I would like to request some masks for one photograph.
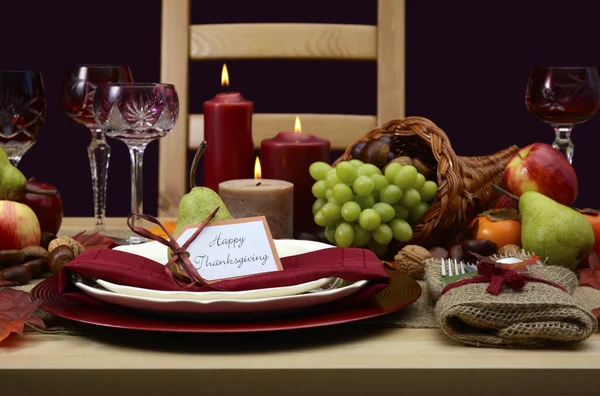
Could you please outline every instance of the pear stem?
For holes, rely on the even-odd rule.
[[[495,184],[492,184],[492,188],[501,193],[511,198],[517,202],[519,202],[519,197],[509,192]]]
[[[196,183],[196,175],[197,169],[199,162],[205,151],[207,147],[207,143],[204,139],[200,144],[198,148],[194,157],[193,162],[191,166],[189,177],[190,186],[190,190],[197,186]]]

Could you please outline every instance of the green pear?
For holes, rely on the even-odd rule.
[[[574,270],[585,256],[592,250],[594,243],[594,233],[591,225],[584,215],[569,207],[561,204],[542,194],[533,191],[529,191],[522,194],[519,200],[519,209],[522,219],[522,233],[521,237],[523,249],[539,255],[542,260],[547,259],[546,264],[566,267]]]
[[[0,147],[0,200],[5,200],[20,201],[26,196],[26,190],[27,180],[23,173],[9,162],[8,158],[4,150]]]

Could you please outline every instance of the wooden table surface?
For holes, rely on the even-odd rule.
[[[146,332],[96,327],[91,331],[75,336],[28,333],[22,337],[11,337],[0,344],[0,394],[31,395],[66,394],[95,395],[161,395],[191,392],[195,395],[248,395],[355,395],[400,394],[522,395],[541,394],[547,395],[596,394],[600,381],[600,332],[582,343],[558,348],[535,350],[497,349],[469,347],[453,342],[436,329],[407,329],[379,321],[364,321],[348,324],[301,330],[244,334],[183,334]],[[78,231],[82,220],[66,219],[65,231]],[[108,222],[117,226],[123,219]]]

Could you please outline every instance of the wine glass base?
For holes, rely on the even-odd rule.
[[[134,245],[143,243],[148,242],[148,239],[139,235],[136,234],[132,234],[127,240],[129,244]]]

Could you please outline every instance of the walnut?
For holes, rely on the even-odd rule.
[[[81,254],[84,250],[84,248],[79,242],[68,236],[62,236],[55,239],[50,242],[48,247],[48,251],[51,252],[59,246],[64,245],[68,246],[72,250],[75,257]]]
[[[521,254],[522,250],[518,245],[512,244],[508,244],[503,246],[503,247],[499,249],[498,254],[502,256],[517,256]]]
[[[407,245],[398,252],[394,258],[394,264],[397,270],[402,273],[409,276],[414,279],[423,279],[425,273],[424,260],[431,258],[431,253],[426,249],[417,245]]]

